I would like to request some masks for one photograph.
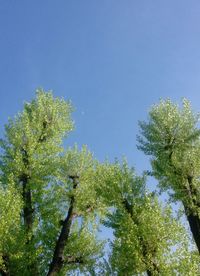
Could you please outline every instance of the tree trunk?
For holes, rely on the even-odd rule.
[[[29,186],[28,185],[29,176],[27,173],[23,173],[20,178],[20,182],[22,182],[23,191],[22,194],[24,204],[23,211],[24,224],[27,235],[32,230],[33,222],[33,214],[32,203],[31,190]],[[27,150],[26,151],[23,147],[21,150],[22,155],[22,159],[25,167],[28,171],[29,168],[29,156]]]
[[[58,275],[62,268],[64,263],[64,250],[68,240],[72,223],[73,216],[73,212],[75,200],[74,195],[72,195],[71,198],[67,216],[63,222],[62,228],[56,244],[52,261],[49,268],[49,272],[48,272],[47,276],[53,276]],[[75,191],[76,188],[78,184],[77,178],[79,177],[75,176],[77,177],[70,177],[73,181],[73,190]]]
[[[186,205],[184,206],[186,215],[188,220],[193,237],[194,240],[198,249],[200,255],[200,219],[196,211],[195,213],[190,206],[186,206]],[[190,200],[191,202],[191,206],[194,206],[196,210],[200,209],[199,195],[197,189],[194,187],[193,182],[193,178],[192,176],[188,176],[187,179],[188,182],[188,186],[186,190],[187,196]]]
[[[20,182],[22,183],[22,188],[23,208],[23,216],[24,224],[26,235],[27,255],[27,268],[29,275],[35,276],[38,275],[38,271],[37,264],[35,260],[32,261],[32,255],[31,257],[32,252],[31,252],[29,247],[32,241],[33,237],[32,230],[33,232],[33,226],[34,218],[33,216],[34,210],[32,206],[32,197],[31,190],[28,184],[29,180],[29,176],[27,173],[23,173],[20,178]],[[27,151],[24,149],[22,149],[23,162],[26,168],[27,170],[29,166],[29,157]]]
[[[185,211],[190,227],[194,240],[198,249],[200,255],[200,220],[198,216],[199,215],[194,215],[190,209],[186,207],[185,206]]]

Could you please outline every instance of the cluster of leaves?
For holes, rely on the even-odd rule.
[[[199,187],[198,179],[200,172],[200,163],[199,159],[200,149],[200,131],[197,126],[199,119],[199,114],[195,114],[191,109],[190,103],[186,100],[183,100],[183,107],[181,110],[178,105],[174,104],[169,100],[162,101],[153,107],[149,113],[149,122],[140,122],[141,136],[138,137],[139,144],[138,148],[145,152],[147,154],[153,156],[152,162],[153,174],[155,176],[160,180],[159,184],[163,191],[171,189],[173,192],[172,197],[176,200],[183,200],[187,204],[194,207],[187,193],[188,178],[194,178],[194,186]]]
[[[5,139],[1,140],[0,173],[0,274],[7,275],[91,275],[146,275],[199,275],[199,254],[191,248],[187,233],[181,224],[173,217],[171,209],[162,205],[154,194],[148,192],[146,188],[146,176],[138,177],[134,170],[129,168],[127,162],[110,164],[109,162],[101,163],[96,160],[85,146],[80,151],[77,146],[65,150],[62,144],[63,140],[73,130],[73,123],[71,119],[72,108],[71,103],[58,98],[54,98],[51,92],[46,93],[40,89],[36,95],[36,99],[24,105],[24,110],[6,125]],[[154,175],[159,178],[162,188],[173,188],[175,197],[182,200],[187,208],[191,203],[191,209],[197,215],[199,210],[193,195],[192,199],[181,191],[181,184],[188,185],[188,175],[192,176],[192,188],[198,190],[198,171],[200,167],[197,156],[199,149],[197,139],[199,132],[195,125],[197,119],[190,110],[189,104],[185,100],[183,112],[179,114],[178,107],[167,101],[155,107],[151,113],[151,119],[149,124],[141,123],[142,133],[146,140],[139,138],[142,150],[155,157],[152,161]],[[98,239],[98,230],[101,223],[113,229],[114,239],[111,243],[111,251],[109,257],[104,259],[104,242]],[[182,160],[181,152],[185,152],[185,160]]]
[[[168,191],[172,200],[177,201],[181,201],[184,207],[187,218],[195,241],[200,253],[200,167],[200,163],[199,159],[200,151],[200,131],[198,127],[199,115],[192,111],[190,104],[187,100],[184,99],[182,108],[168,100],[162,101],[153,107],[149,113],[149,118],[148,122],[140,122],[141,135],[138,137],[139,145],[139,149],[143,150],[145,153],[152,156],[151,165],[152,163],[152,175],[156,177],[159,181],[159,186],[162,191]]]

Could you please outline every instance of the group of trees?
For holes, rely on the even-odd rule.
[[[140,122],[141,134],[138,138],[138,147],[151,157],[152,169],[149,173],[159,180],[159,191],[168,191],[172,200],[182,202],[185,214],[191,230],[191,235],[179,218],[175,217],[170,206],[161,203],[156,193],[149,192],[146,187],[146,179],[147,175],[137,176],[133,168],[129,167],[126,161],[110,163],[97,161],[85,146],[79,150],[77,146],[65,149],[62,142],[73,129],[73,123],[71,117],[72,108],[71,103],[58,98],[54,98],[52,93],[39,90],[36,94],[36,98],[29,103],[25,103],[23,111],[9,121],[5,128],[5,135],[1,142],[0,171],[0,275],[32,276],[41,275],[109,275],[129,276],[134,275],[199,275],[200,271],[200,189],[199,185],[200,167],[199,155],[200,151],[200,131],[198,127],[198,116],[193,113],[188,102],[184,100],[182,109],[168,100],[155,105],[150,112],[148,122]],[[100,240],[98,232],[102,225],[109,227],[113,230],[113,239],[105,254],[105,241]]]

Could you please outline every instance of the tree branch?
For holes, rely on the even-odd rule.
[[[64,263],[67,264],[83,264],[84,262],[83,257],[80,257],[68,256],[69,257],[65,258]]]

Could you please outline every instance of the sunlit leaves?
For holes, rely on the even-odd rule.
[[[29,103],[24,103],[24,110],[13,119],[10,119],[6,127],[5,139],[1,141],[2,150],[1,165],[1,173],[2,185],[0,197],[2,198],[1,202],[0,249],[3,265],[3,253],[9,256],[10,266],[17,275],[28,274],[29,269],[32,264],[37,265],[38,272],[41,276],[46,274],[53,254],[57,238],[62,228],[62,222],[67,215],[72,195],[75,197],[75,206],[73,216],[73,227],[70,231],[69,243],[67,248],[72,251],[72,246],[70,241],[73,239],[73,243],[79,245],[80,250],[84,249],[84,262],[92,256],[98,255],[100,251],[99,242],[96,243],[95,229],[97,223],[95,219],[96,217],[97,206],[101,206],[99,205],[94,187],[94,177],[96,169],[96,162],[93,158],[92,154],[84,147],[80,151],[75,147],[64,152],[62,145],[63,140],[73,128],[73,123],[71,119],[72,108],[71,103],[59,98],[54,98],[51,92],[46,92],[39,90],[36,94],[36,98]],[[31,214],[33,221],[30,232],[25,234],[24,217],[24,208],[26,208],[27,203],[24,198],[25,193],[30,190],[31,196]],[[78,186],[76,190],[73,190],[72,176],[78,177]],[[79,222],[76,229],[74,227],[78,220]],[[12,177],[12,185],[9,184]],[[66,252],[67,256],[71,253]],[[66,266],[70,266],[66,262]]]
[[[10,181],[7,185],[7,188],[0,187],[0,249],[1,255],[0,268],[6,269],[2,258],[4,258],[9,253],[9,258],[14,265],[17,261],[20,268],[21,260],[23,256],[22,250],[23,250],[25,239],[24,241],[23,235],[24,231],[21,227],[21,217],[20,219],[22,204],[21,196],[15,188],[13,184],[11,177]],[[12,272],[12,265],[10,269]]]
[[[200,196],[199,187],[200,163],[199,159],[200,151],[200,131],[198,127],[199,114],[195,114],[192,110],[189,102],[184,99],[182,108],[168,100],[162,101],[158,104],[152,107],[151,111],[149,113],[149,118],[148,122],[140,122],[140,128],[141,134],[138,138],[139,144],[139,149],[152,156],[152,163],[153,173],[160,181],[160,186],[162,190],[172,189],[174,192],[174,199],[183,201],[186,206],[190,205],[191,209],[196,209],[188,193],[188,180],[192,179],[193,189],[197,190],[192,196]]]
[[[142,275],[149,272],[153,275],[199,275],[199,257],[194,249],[188,247],[188,237],[183,228],[172,215],[171,208],[161,205],[155,194],[148,192],[146,188],[146,176],[137,176],[134,169],[130,168],[125,160],[121,164],[117,161],[112,164],[108,162],[101,163],[94,159],[93,154],[84,146],[80,149],[76,146],[65,150],[62,144],[63,140],[73,128],[71,117],[72,108],[71,103],[61,99],[53,97],[52,93],[39,90],[34,100],[24,104],[24,109],[14,119],[10,119],[5,129],[5,138],[1,140],[0,175],[0,272],[6,271],[14,275],[46,275],[55,252],[55,249],[66,220],[70,218],[61,258],[62,265],[58,275],[77,275],[81,272],[85,275]],[[175,192],[174,198],[181,199],[190,204],[195,212],[199,214],[195,204],[199,199],[199,182],[200,160],[199,130],[196,126],[198,118],[191,110],[189,103],[184,99],[182,109],[167,100],[153,107],[150,113],[149,123],[141,123],[140,149],[153,156],[152,163],[153,173],[160,181],[160,186],[164,189],[173,188]],[[103,222],[104,226],[111,227],[115,238],[111,244],[112,252],[107,260],[101,260],[104,245],[97,237],[99,226]],[[192,180],[192,188],[197,192],[188,200],[186,193],[189,176]],[[27,218],[31,221],[27,227]],[[28,216],[25,214],[29,208]]]
[[[186,233],[184,229],[172,215],[172,210],[168,207],[163,207],[159,202],[156,196],[148,192],[145,187],[145,178],[136,176],[134,170],[128,168],[126,161],[122,165],[116,163],[113,165],[107,165],[107,171],[104,169],[105,175],[101,174],[104,179],[101,186],[106,192],[100,192],[100,188],[98,187],[101,196],[107,203],[110,208],[105,225],[113,229],[115,238],[112,244],[112,253],[110,256],[110,261],[113,273],[117,275],[140,275],[145,272],[152,273],[151,275],[173,275],[180,272],[183,265],[188,272],[189,267],[194,272],[198,273],[198,258],[192,263],[187,262],[189,254],[188,247],[189,241]]]

